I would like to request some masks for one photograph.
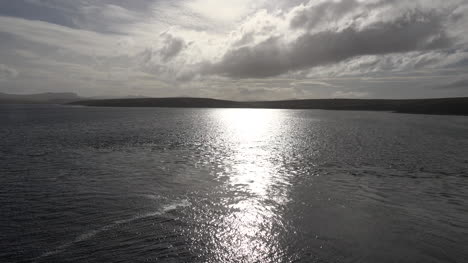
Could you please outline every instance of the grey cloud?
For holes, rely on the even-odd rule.
[[[341,1],[328,1],[319,3],[319,4],[307,6],[306,8],[297,10],[291,20],[290,25],[291,28],[303,28],[310,29],[321,23],[328,23],[340,20],[343,16],[351,14],[351,18],[357,18],[368,15],[370,11],[384,7],[397,4],[395,0],[382,0],[363,2],[365,1],[349,0]]]
[[[74,28],[75,24],[73,20],[74,15],[72,11],[72,7],[71,3],[64,2],[60,3],[56,3],[50,0],[17,0],[13,1],[0,1],[0,15],[24,18],[24,19],[37,20],[51,23]]]
[[[245,34],[244,34],[241,39],[240,39],[233,44],[233,46],[242,46],[250,43],[253,42],[254,38],[254,34],[253,32],[249,32]]]
[[[141,0],[134,0],[130,1],[122,0],[31,0],[16,0],[14,1],[0,1],[0,15],[41,21],[77,29],[83,29],[109,33],[107,32],[116,33],[119,29],[119,25],[130,22],[128,17],[126,17],[122,14],[129,13],[136,13],[145,14],[151,12],[151,6],[155,1]]]
[[[348,0],[346,1],[339,1],[337,2],[333,1],[323,2],[317,5],[312,6],[299,11],[295,15],[290,22],[290,26],[293,28],[300,28],[298,27],[310,28],[314,27],[318,23],[326,19],[334,18],[342,15],[360,6],[360,4],[355,0]]]
[[[4,91],[30,93],[40,91],[75,91],[83,95],[133,94],[137,92],[149,96],[178,96],[182,94],[235,99],[269,99],[350,97],[354,96],[383,97],[459,96],[467,94],[468,39],[466,32],[468,21],[466,0],[436,0],[432,1],[378,0],[363,1],[359,0],[289,0],[267,1],[268,11],[252,10],[252,16],[229,26],[214,24],[183,7],[187,1],[149,0],[0,0],[0,86]],[[267,78],[286,74],[278,78]]]
[[[464,89],[468,90],[468,79],[462,79],[450,83],[446,85],[443,85],[436,88],[438,89]]]
[[[3,64],[0,64],[0,81],[6,80],[10,79],[15,78],[18,76],[18,71],[15,69],[9,67]]]
[[[243,47],[229,51],[223,58],[222,61],[216,64],[206,64],[205,72],[224,75],[231,77],[265,77],[278,75],[285,72],[290,67],[289,54],[279,46],[279,39],[273,37],[252,47]]]
[[[366,55],[378,55],[437,49],[450,46],[452,40],[448,37],[443,26],[441,15],[433,13],[425,13],[417,11],[411,11],[390,22],[375,22],[362,29],[357,29],[352,25],[341,31],[324,31],[314,34],[306,33],[287,45],[283,44],[280,37],[272,37],[252,47],[242,47],[228,51],[218,63],[211,64],[204,69],[204,73],[222,75],[235,78],[266,77],[275,76],[294,70],[300,70],[340,62],[354,57]]]
[[[183,39],[170,35],[166,35],[165,45],[163,47],[160,51],[161,59],[165,62],[169,61],[180,53],[183,49],[185,47],[185,43]]]

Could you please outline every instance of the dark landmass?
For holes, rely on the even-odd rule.
[[[81,97],[74,93],[47,93],[29,94],[25,95],[21,94],[9,94],[0,92],[0,104],[65,104],[78,101],[98,100],[121,99],[127,99],[146,98],[148,97],[136,96],[129,96],[122,98],[123,97],[109,96],[83,97]]]
[[[83,100],[84,98],[79,97],[76,93],[44,93],[23,95],[13,94],[0,93],[0,104],[62,104],[69,103],[75,101]]]
[[[0,104],[65,104],[89,106],[120,107],[158,107],[181,108],[260,108],[283,109],[310,109],[339,110],[388,111],[402,113],[453,115],[468,115],[468,97],[431,99],[318,99],[296,100],[266,101],[245,101],[245,102],[204,98],[177,97],[175,98],[143,98],[139,97],[135,98],[131,97],[116,99],[83,98],[74,93],[41,93],[37,94],[23,95],[0,93]]]
[[[468,97],[463,97],[459,98],[421,99],[407,99],[403,100],[385,99],[319,99],[297,100],[269,101],[255,101],[243,102],[202,98],[148,98],[124,99],[89,100],[73,102],[69,104],[76,105],[113,107],[160,107],[183,108],[260,108],[283,109],[312,109],[335,110],[342,110],[387,111],[402,113],[429,114],[450,115],[468,115]]]

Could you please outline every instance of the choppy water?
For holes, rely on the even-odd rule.
[[[299,110],[99,108],[52,106],[0,106],[0,262],[412,262],[468,262],[468,117],[412,115],[375,112],[352,112]]]

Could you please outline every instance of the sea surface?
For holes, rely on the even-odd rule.
[[[468,117],[400,114],[381,112],[326,111],[314,110],[121,108],[105,108],[40,105],[2,105],[0,109],[0,262],[376,262],[468,262]]]

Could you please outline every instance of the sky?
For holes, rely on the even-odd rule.
[[[242,0],[230,1],[208,0],[0,0],[0,92],[22,94],[49,92],[73,92],[85,97],[114,97],[137,96],[166,97],[185,96],[240,100],[263,100],[329,98],[423,98],[468,96],[468,0],[462,0],[263,0]]]

